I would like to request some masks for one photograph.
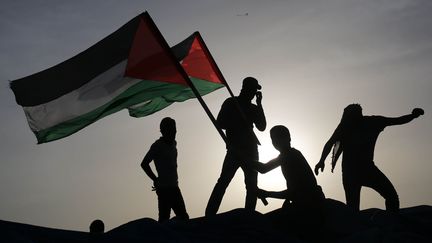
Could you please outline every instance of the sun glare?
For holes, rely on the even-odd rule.
[[[286,189],[286,183],[284,178],[279,167],[276,169],[267,173],[263,175],[259,175],[258,184],[259,187],[266,190],[276,191],[278,190],[282,190]],[[267,143],[259,147],[259,153],[260,161],[264,163],[266,163],[270,160],[277,157],[279,153],[271,144],[272,143]]]

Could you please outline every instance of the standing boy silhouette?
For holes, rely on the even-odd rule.
[[[154,142],[142,161],[141,166],[145,172],[153,181],[155,190],[158,196],[159,222],[163,222],[169,220],[171,210],[172,208],[177,217],[184,220],[189,219],[181,192],[178,186],[177,161],[177,152],[175,136],[176,136],[176,124],[174,119],[167,117],[160,122],[160,131],[163,136]],[[157,173],[156,177],[150,166],[151,161],[154,161]]]

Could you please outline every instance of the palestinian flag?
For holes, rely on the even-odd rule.
[[[92,123],[104,117],[126,108],[139,104],[149,115],[167,106],[161,102],[152,100],[158,100],[165,95],[182,93],[183,89],[188,88],[185,72],[148,14],[147,12],[134,18],[116,31],[91,47],[75,56],[55,66],[40,72],[11,82],[10,86],[14,93],[17,103],[23,107],[26,116],[30,127],[36,136],[39,144],[59,139],[71,135]],[[222,87],[220,79],[210,79],[214,82],[220,82],[213,88]],[[201,89],[203,93],[211,92],[209,88],[204,85]],[[204,82],[205,76],[199,76],[197,83]],[[203,65],[193,64],[197,69]],[[193,53],[187,52],[185,59]],[[190,73],[192,77],[200,71]],[[175,53],[185,53],[179,51]]]
[[[173,47],[171,49],[177,60],[180,61],[181,65],[186,72],[195,87],[201,96],[205,95],[222,87],[224,87],[225,82],[223,77],[202,38],[199,32],[195,32],[186,39]],[[129,108],[129,114],[134,117],[141,117],[149,115],[170,105],[174,102],[181,102],[191,98],[195,98],[194,94],[189,86],[185,86],[180,89],[176,89],[171,92],[134,106]]]

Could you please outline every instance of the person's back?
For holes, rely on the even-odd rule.
[[[321,195],[315,195],[320,191],[318,187],[316,179],[311,168],[301,152],[294,148],[290,149],[282,152],[279,157],[281,160],[281,166],[282,172],[286,180],[288,190],[292,197],[292,201],[299,201],[303,202],[314,198]]]
[[[379,135],[384,129],[386,125],[385,122],[385,118],[381,116],[363,116],[353,129],[349,133],[342,135],[343,151],[345,152],[343,153],[342,166],[343,170],[350,169],[354,169],[361,168],[373,165],[374,152],[377,139]]]

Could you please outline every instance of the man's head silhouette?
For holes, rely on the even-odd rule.
[[[176,132],[176,125],[175,120],[169,117],[164,117],[166,118],[163,118],[160,124],[160,131],[164,138],[165,138],[171,141],[175,140]]]
[[[341,123],[346,123],[351,124],[360,120],[363,116],[362,111],[362,107],[359,105],[361,104],[349,104],[344,110]]]
[[[89,228],[90,232],[91,233],[95,234],[99,234],[104,233],[104,227],[105,229],[103,221],[99,219],[98,219],[96,220],[95,220],[91,223]]]
[[[255,78],[251,77],[246,77],[243,81],[242,85],[241,94],[241,95],[249,100],[249,101],[253,99],[257,92],[259,90],[262,88],[258,83],[258,82]]]
[[[273,146],[279,151],[281,152],[290,148],[291,146],[291,139],[289,130],[286,126],[278,125],[273,127],[270,131],[270,138],[271,136]]]

